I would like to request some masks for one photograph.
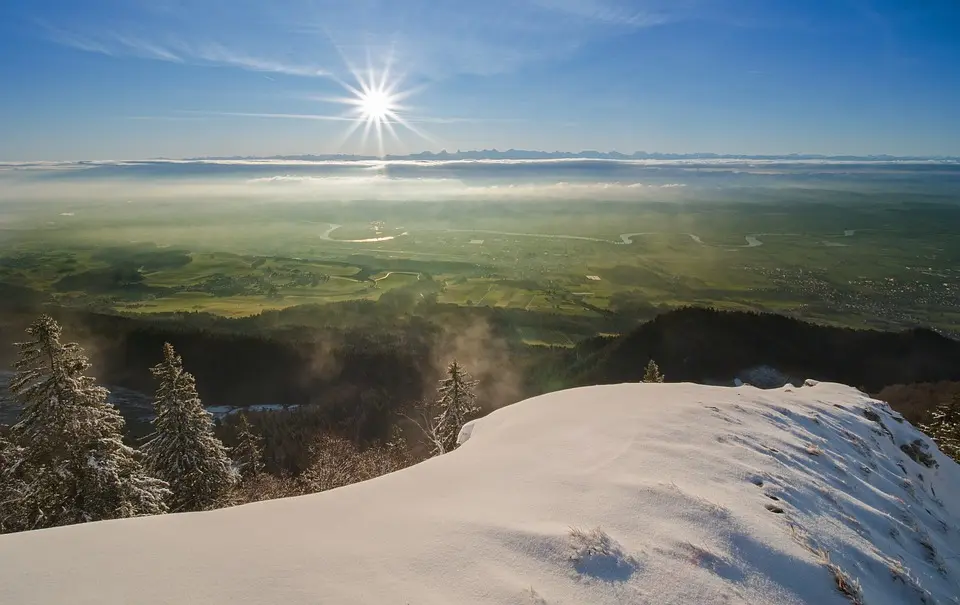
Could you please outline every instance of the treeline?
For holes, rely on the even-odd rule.
[[[589,339],[565,354],[560,363],[572,384],[583,385],[637,381],[642,377],[644,361],[654,358],[671,381],[712,382],[729,383],[743,371],[758,366],[771,366],[788,376],[802,380],[806,378],[844,383],[876,393],[887,385],[960,379],[960,343],[925,329],[890,332],[846,329],[809,323],[779,315],[748,312],[732,312],[690,307],[663,314],[620,337]]]
[[[170,343],[162,345],[163,359],[149,370],[156,383],[152,431],[136,448],[124,442],[125,422],[116,408],[108,402],[108,391],[87,374],[92,366],[79,344],[62,341],[62,327],[50,316],[42,316],[27,329],[28,340],[18,344],[19,353],[10,390],[22,409],[16,424],[0,431],[0,533],[12,532],[109,519],[202,510],[274,497],[323,491],[390,472],[413,462],[416,458],[395,425],[389,439],[363,449],[349,439],[326,432],[313,433],[307,448],[308,456],[300,473],[270,475],[264,472],[263,439],[242,414],[233,427],[235,444],[232,453],[217,436],[212,416],[203,408],[195,381]],[[455,360],[441,381],[434,398],[421,400],[412,406],[418,417],[408,417],[430,455],[442,454],[457,447],[457,437],[464,424],[480,415],[475,392],[476,383]]]
[[[392,418],[409,402],[429,396],[450,357],[468,355],[450,346],[452,341],[463,340],[461,349],[486,350],[482,364],[475,364],[483,401],[490,409],[545,391],[538,373],[526,369],[556,352],[523,345],[499,319],[490,320],[467,309],[443,309],[430,317],[385,313],[379,302],[355,301],[350,303],[300,307],[281,312],[266,312],[256,317],[228,319],[193,312],[164,316],[123,316],[47,306],[42,309],[56,319],[88,352],[100,382],[142,392],[153,390],[153,379],[148,370],[156,361],[164,342],[171,342],[197,378],[199,395],[207,404],[240,407],[265,404],[311,408],[311,414],[344,425],[344,432],[365,442],[385,438]],[[40,312],[31,307],[0,313],[0,367],[7,368],[16,360],[16,351],[10,346]],[[500,372],[505,367],[518,383],[511,392],[502,388],[486,374]],[[496,341],[495,351],[461,338],[481,326],[488,341]],[[351,419],[362,398],[366,413]]]

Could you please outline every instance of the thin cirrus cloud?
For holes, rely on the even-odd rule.
[[[337,0],[293,0],[282,7],[237,1],[227,19],[203,2],[185,4],[160,16],[142,4],[110,5],[104,19],[41,23],[46,39],[79,50],[113,56],[129,56],[167,62],[228,67],[258,72],[307,77],[323,77],[344,70],[345,56],[388,46],[409,74],[434,78],[460,74],[487,75],[513,71],[527,64],[569,54],[590,40],[620,33],[625,28],[640,29],[692,17],[694,0],[646,0],[640,8],[634,0],[489,0],[483,3],[376,0],[347,3]]]
[[[368,8],[366,14],[354,9],[342,10],[339,2],[335,20],[325,15],[312,20],[308,18],[297,24],[298,31],[323,36],[339,48],[351,49],[368,45],[371,40],[390,41],[391,49],[410,71],[437,78],[461,74],[494,75],[516,71],[530,64],[572,55],[590,41],[692,17],[695,13],[688,9],[696,0],[675,0],[684,9],[680,10],[662,0],[645,0],[641,11],[636,0],[487,0],[482,3],[446,2],[371,0],[357,4]],[[369,12],[379,14],[379,19],[369,19]],[[327,5],[326,0],[318,0],[320,5]],[[657,10],[645,9],[652,4]]]
[[[355,118],[339,115],[288,113],[248,112],[195,111],[185,111],[181,113],[187,118],[194,117],[238,117],[272,119],[295,120],[322,121],[333,121],[354,122]]]
[[[331,75],[328,70],[317,66],[301,64],[293,64],[255,57],[226,48],[218,44],[209,44],[193,51],[193,55],[201,60],[216,64],[237,67],[252,71],[277,73],[281,74],[308,77],[319,77]]]
[[[356,118],[348,115],[303,113],[251,112],[238,112],[195,110],[181,110],[172,114],[164,115],[132,115],[124,117],[131,120],[157,120],[162,121],[201,120],[215,118],[243,118],[289,120],[344,122],[356,122]],[[409,123],[420,124],[450,124],[473,123],[518,123],[526,121],[518,118],[481,118],[450,116],[405,116],[404,120]]]
[[[55,43],[79,50],[113,56],[127,56],[176,63],[231,67],[249,71],[308,77],[322,77],[331,75],[328,70],[316,65],[287,62],[257,56],[230,48],[219,43],[209,42],[197,44],[174,38],[162,42],[154,41],[148,38],[112,31],[104,31],[91,34],[72,32],[45,25],[46,37]]]
[[[678,7],[682,9],[685,3],[675,1],[671,3],[647,2],[638,7],[638,3],[625,0],[530,0],[536,4],[546,9],[564,13],[591,22],[636,28],[656,26],[681,18],[681,12]]]

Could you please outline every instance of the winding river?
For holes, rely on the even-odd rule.
[[[620,234],[621,241],[614,243],[630,245],[634,243],[633,238],[638,236],[661,235],[661,233],[653,232],[640,232],[636,233]],[[745,237],[746,244],[742,246],[715,246],[718,247],[735,247],[749,248],[762,246],[763,242],[758,239],[757,235],[750,235]],[[690,233],[685,234],[698,244],[705,246],[709,246],[711,244],[706,244],[698,235]]]
[[[421,273],[417,272],[403,271],[390,271],[381,277],[373,278],[373,282],[378,282],[386,279],[395,274],[400,275],[412,275],[417,277],[418,281],[421,279]]]
[[[506,232],[487,230],[465,229],[447,229],[446,232],[459,233],[482,233],[487,234],[508,236],[531,237],[553,239],[563,239],[589,241],[605,243],[609,243],[609,240],[602,239],[584,236],[580,236],[556,234],[538,234],[528,233]]]
[[[319,239],[341,243],[373,243],[393,240],[399,237],[405,236],[409,234],[407,231],[395,236],[386,236],[362,239],[342,240],[332,238],[331,234],[336,230],[343,226],[338,224],[329,223],[329,228],[319,234]]]
[[[634,238],[642,236],[665,235],[658,232],[639,232],[619,234],[620,241],[615,241],[585,236],[557,234],[545,234],[469,229],[447,229],[446,232],[455,233],[471,233],[497,235],[512,237],[529,237],[549,239],[561,239],[630,245],[634,243]],[[725,249],[752,248],[763,246],[764,242],[758,238],[762,236],[800,236],[803,234],[789,233],[763,233],[744,236],[745,244],[741,245],[715,245],[704,242],[700,236],[692,233],[678,234],[686,235],[699,245]],[[372,243],[392,240],[410,234],[406,231],[396,236],[387,236],[363,239],[345,240],[332,239],[331,234],[343,225],[330,223],[329,228],[319,234],[320,239],[341,243]],[[853,237],[858,230],[844,230],[843,237]],[[826,242],[821,242],[827,245],[832,245]]]

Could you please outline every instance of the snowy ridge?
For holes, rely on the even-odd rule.
[[[847,386],[812,383],[770,391],[682,384],[630,384],[576,389],[534,398],[500,410],[464,428],[459,450],[397,473],[330,492],[209,512],[140,518],[0,536],[0,604],[201,603],[445,605],[478,603],[527,605],[663,603],[951,604],[960,593],[960,468],[888,407]]]

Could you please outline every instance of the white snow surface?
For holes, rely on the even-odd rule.
[[[566,605],[798,603],[887,605],[960,603],[960,468],[930,445],[937,468],[927,468],[904,453],[899,445],[930,441],[883,404],[848,386],[810,381],[804,387],[766,390],[679,384],[629,384],[575,389],[534,398],[497,411],[465,428],[460,449],[391,475],[324,493],[215,511],[104,522],[0,536],[0,604],[352,604],[445,605],[468,604]],[[850,587],[846,596],[837,589],[837,576]]]

